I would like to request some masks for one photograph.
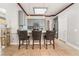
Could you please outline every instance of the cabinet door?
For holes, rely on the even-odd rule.
[[[19,19],[18,17],[19,23],[19,28],[21,25],[21,28],[24,24],[24,15],[23,11],[18,11],[18,15]]]

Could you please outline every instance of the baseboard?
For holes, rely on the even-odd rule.
[[[79,47],[76,46],[68,42],[66,42],[66,44],[78,50],[79,50]]]
[[[11,43],[11,45],[19,45],[19,43]],[[38,43],[33,43],[36,44],[40,44]],[[32,45],[32,43],[29,44]],[[25,42],[24,44],[26,44]],[[42,42],[41,44],[43,44]]]
[[[11,45],[18,45],[18,43],[11,43]]]
[[[65,43],[65,41],[61,39],[58,40],[63,41],[61,42]]]
[[[77,50],[79,50],[79,47],[76,46],[72,44],[67,41],[65,41],[61,39],[58,39],[62,42],[65,43],[73,48]]]

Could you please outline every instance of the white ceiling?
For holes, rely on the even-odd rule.
[[[34,14],[34,12],[33,8],[36,7],[44,7],[48,9],[46,15],[55,15],[57,13],[70,4],[71,3],[21,3],[22,7],[24,8],[28,15],[29,14]]]

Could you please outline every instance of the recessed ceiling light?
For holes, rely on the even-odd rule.
[[[34,13],[37,14],[45,14],[47,12],[47,8],[34,8]]]

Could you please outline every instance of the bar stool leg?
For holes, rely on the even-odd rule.
[[[19,44],[18,49],[20,49],[20,41],[19,39]]]
[[[24,40],[22,40],[22,45],[24,45]]]
[[[55,43],[53,38],[53,49],[55,49]]]
[[[50,41],[50,46],[51,44],[51,39]]]
[[[28,45],[29,47],[30,42],[28,39]]]
[[[26,50],[28,46],[27,41],[26,39]]]
[[[40,48],[41,50],[41,40],[39,40]]]
[[[47,48],[47,39],[46,41],[46,50]]]
[[[45,38],[44,40],[44,46],[45,44]]]
[[[30,42],[28,39],[28,45],[29,47]]]
[[[33,44],[32,49],[34,49],[34,41],[33,39]]]

